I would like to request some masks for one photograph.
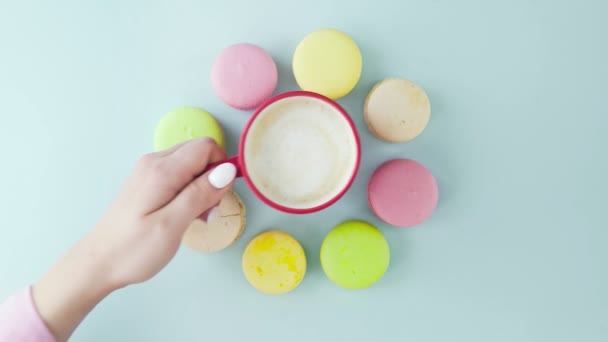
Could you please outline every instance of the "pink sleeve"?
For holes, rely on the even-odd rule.
[[[40,317],[34,305],[31,292],[31,287],[28,287],[8,298],[4,303],[0,304],[0,342],[55,342],[55,339],[45,324]]]

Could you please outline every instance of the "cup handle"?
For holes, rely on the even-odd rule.
[[[222,164],[229,163],[233,164],[235,166],[237,171],[236,176],[237,178],[242,177],[241,167],[239,161],[239,157],[240,156],[236,155],[220,161],[213,163],[208,164],[204,171],[202,172],[204,173]]]

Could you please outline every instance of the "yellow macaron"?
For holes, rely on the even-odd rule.
[[[348,94],[355,86],[360,78],[362,67],[362,58],[359,48],[352,38],[340,31],[333,29],[322,29],[309,34],[298,44],[293,57],[293,70],[296,81],[303,90],[315,92],[333,99],[338,99]]]
[[[277,295],[286,293],[296,288],[303,279],[306,269],[306,258],[303,248],[297,240],[287,233],[281,231],[271,230],[260,234],[251,240],[245,249],[242,258],[242,266],[244,274],[249,283],[257,290],[266,294]]]

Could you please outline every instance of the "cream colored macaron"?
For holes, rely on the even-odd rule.
[[[219,251],[229,246],[239,238],[244,230],[246,211],[242,201],[236,193],[231,191],[221,200],[215,212],[212,216],[208,218],[208,222],[198,219],[193,222],[183,236],[182,243],[192,249],[206,253]]]
[[[431,111],[429,99],[425,91],[416,84],[410,81],[402,79],[389,78],[382,81],[375,85],[367,96],[364,105],[364,119],[369,130],[379,139],[390,142],[404,142],[409,141],[420,135],[427,125],[430,118]]]

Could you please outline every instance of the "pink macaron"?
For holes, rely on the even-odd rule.
[[[437,205],[438,199],[438,187],[435,179],[428,169],[416,161],[408,159],[395,159],[386,162],[379,166],[372,175],[368,184],[368,201],[373,212],[386,223],[399,227],[409,227],[422,223],[431,215]]]
[[[237,109],[246,110],[254,109],[271,96],[277,85],[278,75],[276,64],[270,55],[264,49],[252,44],[242,43],[227,47],[220,52],[212,67],[211,78],[212,87],[219,97],[227,104]]]

